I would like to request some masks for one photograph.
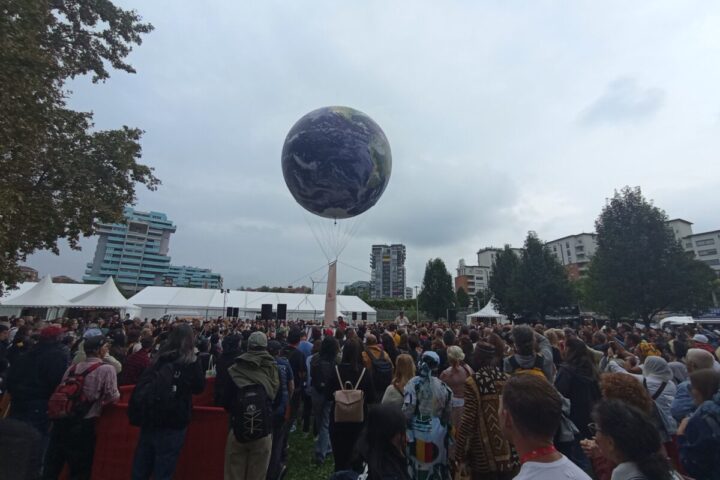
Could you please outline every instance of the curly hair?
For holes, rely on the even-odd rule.
[[[608,399],[615,399],[623,401],[631,405],[648,414],[652,413],[653,402],[647,391],[638,380],[631,376],[623,373],[603,373],[600,378],[600,386],[603,398]]]

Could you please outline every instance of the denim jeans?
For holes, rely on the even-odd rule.
[[[283,465],[287,459],[282,457],[286,450],[288,439],[288,434],[289,430],[285,421],[284,415],[275,415],[273,419],[272,446],[271,453],[267,475],[267,480],[276,480],[280,475]]]
[[[316,458],[322,461],[332,452],[330,444],[329,427],[329,419],[332,402],[326,399],[324,394],[316,392],[314,389],[312,395],[313,413],[315,420],[318,433],[317,439],[315,443],[315,454]]]
[[[135,452],[132,470],[132,480],[148,480],[151,476],[156,480],[172,480],[180,453],[184,444],[187,428],[178,429],[162,428],[142,428]]]

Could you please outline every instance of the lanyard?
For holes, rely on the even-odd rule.
[[[552,445],[540,448],[532,451],[524,455],[520,459],[520,463],[523,464],[529,461],[531,461],[544,456],[549,455],[556,452],[556,448]]]

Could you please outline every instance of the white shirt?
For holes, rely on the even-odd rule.
[[[530,461],[523,464],[518,475],[513,480],[591,480],[591,478],[581,469],[573,463],[566,457],[562,455],[562,458],[556,461],[547,463],[536,462]]]

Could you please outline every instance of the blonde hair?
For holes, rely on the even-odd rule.
[[[450,346],[447,350],[447,355],[448,359],[453,366],[459,366],[464,359],[465,355],[461,348],[457,346]]]
[[[413,358],[408,354],[399,354],[396,360],[395,372],[393,380],[393,384],[402,390],[411,378],[415,377],[416,370]]]

